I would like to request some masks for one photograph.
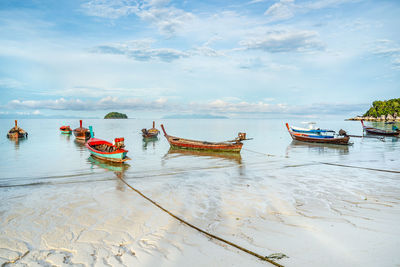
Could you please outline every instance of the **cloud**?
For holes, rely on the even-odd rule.
[[[0,78],[0,89],[4,88],[11,89],[20,89],[24,87],[25,85],[25,84],[19,81],[9,78]]]
[[[105,54],[109,54],[124,55],[130,58],[132,58],[138,61],[145,61],[158,60],[166,62],[171,62],[177,59],[188,57],[189,53],[174,49],[170,48],[151,48],[151,44],[155,41],[147,39],[139,40],[122,43],[118,43],[106,45],[101,45],[96,47],[91,50],[91,52]]]
[[[298,13],[306,13],[310,11],[315,10],[326,8],[336,7],[342,4],[361,1],[359,0],[327,0],[311,1],[305,2],[298,4],[295,3],[295,0],[280,0],[272,5],[266,10],[264,14],[268,16],[271,21],[276,21],[289,19],[293,17]]]
[[[371,48],[370,49],[372,53],[373,54],[381,57],[388,58],[392,64],[393,68],[398,69],[400,69],[400,45],[395,42],[391,40],[383,39],[379,40],[378,40],[373,43]]]
[[[60,110],[90,111],[119,109],[117,110],[153,111],[191,113],[209,113],[239,116],[246,114],[282,114],[291,115],[326,115],[357,114],[363,112],[368,108],[370,104],[353,104],[331,103],[316,103],[308,105],[291,105],[284,103],[270,103],[276,99],[267,98],[261,101],[254,102],[244,101],[236,97],[227,97],[220,99],[216,99],[206,102],[176,103],[172,103],[165,97],[158,98],[148,101],[141,98],[121,98],[108,96],[95,101],[84,101],[77,99],[66,99],[62,98],[54,100],[12,100],[4,107],[9,109],[26,110],[34,110],[32,114],[40,114],[41,109]]]
[[[38,110],[42,109],[59,110],[104,110],[115,109],[140,110],[158,110],[166,108],[167,103],[167,99],[163,98],[159,98],[153,101],[145,101],[139,98],[128,98],[122,99],[115,97],[108,96],[96,101],[83,101],[79,99],[66,99],[62,98],[54,100],[26,100],[22,101],[18,100],[13,100],[9,102],[6,106],[7,108],[16,109],[34,109]]]
[[[306,52],[320,50],[324,50],[324,44],[318,40],[318,36],[317,32],[311,31],[284,31],[280,31],[270,32],[263,36],[240,41],[239,44],[247,49],[255,49],[262,50],[273,53],[286,52]]]
[[[112,19],[116,19],[133,14],[145,21],[157,27],[159,32],[167,36],[172,36],[180,29],[184,27],[187,23],[195,18],[193,14],[169,5],[169,1],[159,0],[144,1],[124,0],[91,0],[81,5],[87,15]]]

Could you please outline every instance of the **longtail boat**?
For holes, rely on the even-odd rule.
[[[7,136],[7,137],[12,139],[27,138],[28,135],[29,134],[17,125],[17,120],[15,120],[15,126],[8,131]]]
[[[61,133],[64,134],[71,134],[72,132],[72,128],[71,130],[70,126],[61,126],[60,129]]]
[[[243,145],[241,141],[250,139],[246,139],[246,133],[239,133],[237,138],[234,140],[222,142],[212,142],[192,140],[168,135],[165,130],[163,125],[161,123],[162,132],[163,130],[164,135],[172,148],[180,148],[198,150],[204,150],[222,152],[234,152],[239,153]]]
[[[362,126],[364,131],[368,134],[378,135],[385,136],[398,136],[400,135],[400,131],[394,124],[392,127],[393,131],[388,131],[380,129],[379,129],[372,127],[365,126],[363,120],[361,120]]]
[[[92,156],[100,159],[108,161],[121,163],[131,159],[125,155],[129,152],[124,149],[124,138],[114,138],[115,145],[109,142],[101,139],[94,138],[93,130],[89,125],[91,138],[90,138],[85,145],[89,150]]]
[[[287,122],[286,125],[287,129],[293,140],[301,141],[304,142],[317,143],[332,144],[336,144],[347,145],[349,142],[350,137],[346,135],[344,136],[337,136],[331,135],[315,134],[296,132],[292,130],[292,129]]]
[[[77,140],[81,141],[85,141],[91,138],[89,129],[85,128],[82,127],[82,120],[80,120],[80,127],[73,130],[74,135]]]
[[[156,138],[158,136],[159,132],[159,130],[155,128],[155,123],[153,120],[153,127],[147,130],[146,128],[142,129],[142,134],[143,138]]]

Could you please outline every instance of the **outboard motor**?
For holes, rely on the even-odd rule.
[[[339,131],[339,135],[342,136],[347,136],[347,134],[345,130],[341,129]]]

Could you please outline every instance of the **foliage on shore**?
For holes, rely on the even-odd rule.
[[[384,101],[374,101],[371,108],[363,115],[364,117],[371,116],[376,118],[381,116],[383,115],[387,116],[388,115],[396,116],[394,115],[400,115],[400,98],[396,98],[398,99],[392,99]]]
[[[105,119],[126,119],[128,118],[126,114],[115,112],[111,112],[107,114],[106,114],[104,118]]]

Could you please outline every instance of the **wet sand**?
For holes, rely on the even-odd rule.
[[[276,261],[286,266],[400,266],[398,250],[400,243],[400,194],[399,175],[362,170],[347,170],[332,166],[323,168],[329,171],[320,176],[320,165],[300,165],[296,162],[266,159],[257,156],[258,161],[245,165],[230,162],[222,159],[218,168],[189,168],[171,171],[167,167],[146,173],[145,178],[133,174],[123,176],[127,182],[172,212],[201,228],[263,255],[274,253],[283,253],[290,257]],[[1,211],[0,264],[14,263],[20,266],[229,266],[273,266],[267,263],[218,241],[213,240],[175,220],[138,195],[121,182],[118,177],[122,173],[106,171],[87,177],[85,184],[81,182],[24,186],[1,189]]]

